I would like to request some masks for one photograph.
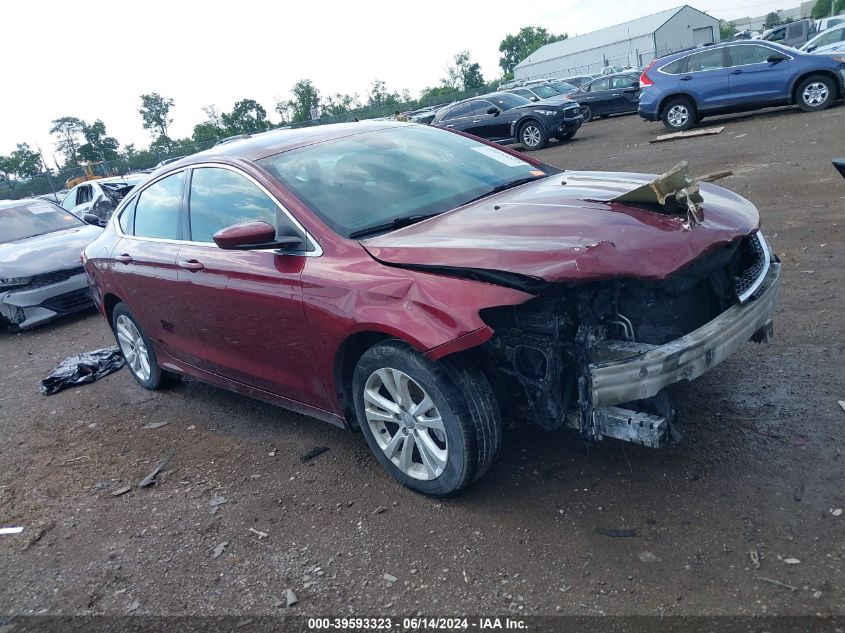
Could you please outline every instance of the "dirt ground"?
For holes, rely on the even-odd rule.
[[[39,380],[66,355],[113,344],[106,322],[93,312],[26,333],[0,336],[0,526],[25,526],[21,536],[0,535],[0,613],[8,614],[402,614],[737,614],[844,615],[845,607],[845,515],[834,510],[845,507],[845,412],[836,402],[845,399],[845,238],[845,182],[831,169],[830,158],[845,154],[845,106],[809,115],[790,108],[707,122],[726,126],[720,135],[649,145],[663,127],[628,116],[587,123],[573,141],[536,154],[561,168],[660,172],[687,158],[696,175],[731,169],[735,174],[717,183],[750,198],[761,209],[764,231],[784,263],[782,296],[772,345],[747,344],[726,362],[694,383],[674,388],[685,439],[681,445],[658,451],[612,441],[586,447],[572,430],[549,433],[510,421],[500,461],[485,478],[455,500],[431,500],[400,487],[378,466],[361,436],[194,381],[162,392],[145,392],[125,369],[97,383],[46,397],[38,392]],[[172,450],[176,454],[156,486],[142,490],[135,485]],[[306,464],[299,458],[319,445],[330,449]],[[286,590],[294,590],[299,604],[286,608]],[[126,484],[134,487],[121,497],[110,493]],[[633,530],[622,538],[607,530]]]

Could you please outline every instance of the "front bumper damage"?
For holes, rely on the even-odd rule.
[[[82,272],[57,283],[34,288],[24,287],[10,290],[0,293],[0,318],[20,330],[32,328],[47,322],[58,315],[69,314],[92,307],[92,303],[86,275]]]
[[[699,377],[729,357],[747,340],[769,341],[773,330],[773,318],[777,303],[780,280],[780,263],[771,262],[767,273],[754,298],[744,303],[735,305],[708,323],[680,338],[663,345],[650,345],[608,340],[594,348],[595,361],[588,364],[587,389],[590,404],[576,420],[570,420],[570,424],[584,430],[596,439],[606,436],[638,443],[657,448],[670,440],[671,422],[667,415],[628,409],[623,404],[654,398],[667,386]]]

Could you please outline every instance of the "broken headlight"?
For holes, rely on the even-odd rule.
[[[9,277],[5,278],[0,278],[0,289],[10,289],[24,286],[28,285],[31,281],[33,277]]]

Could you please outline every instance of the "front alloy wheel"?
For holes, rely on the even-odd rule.
[[[522,126],[519,137],[522,145],[528,151],[543,149],[547,146],[548,141],[546,133],[539,123],[533,121],[529,121]]]
[[[476,364],[450,357],[437,362],[430,361],[402,341],[391,339],[377,344],[363,353],[354,370],[351,383],[356,421],[378,462],[399,482],[415,491],[434,496],[447,496],[460,490],[485,473],[497,456],[501,442],[502,430],[496,398],[488,381]]]
[[[372,373],[366,382],[364,393],[366,419],[373,436],[386,457],[405,474],[417,480],[434,480],[443,473],[448,459],[448,441],[441,416],[428,393],[412,378],[400,370],[389,368],[382,368]]]

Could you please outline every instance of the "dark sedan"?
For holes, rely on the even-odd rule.
[[[601,77],[583,85],[579,89],[568,94],[567,97],[580,105],[584,121],[589,121],[596,117],[605,117],[612,114],[633,113],[637,112],[640,90],[639,75],[631,73],[622,73]]]
[[[519,143],[527,150],[545,149],[550,138],[554,137],[561,141],[571,139],[580,127],[582,120],[579,106],[573,102],[558,103],[546,101],[533,102],[520,96],[505,92],[495,92],[459,102],[438,112],[431,124],[464,132],[499,143]]]

